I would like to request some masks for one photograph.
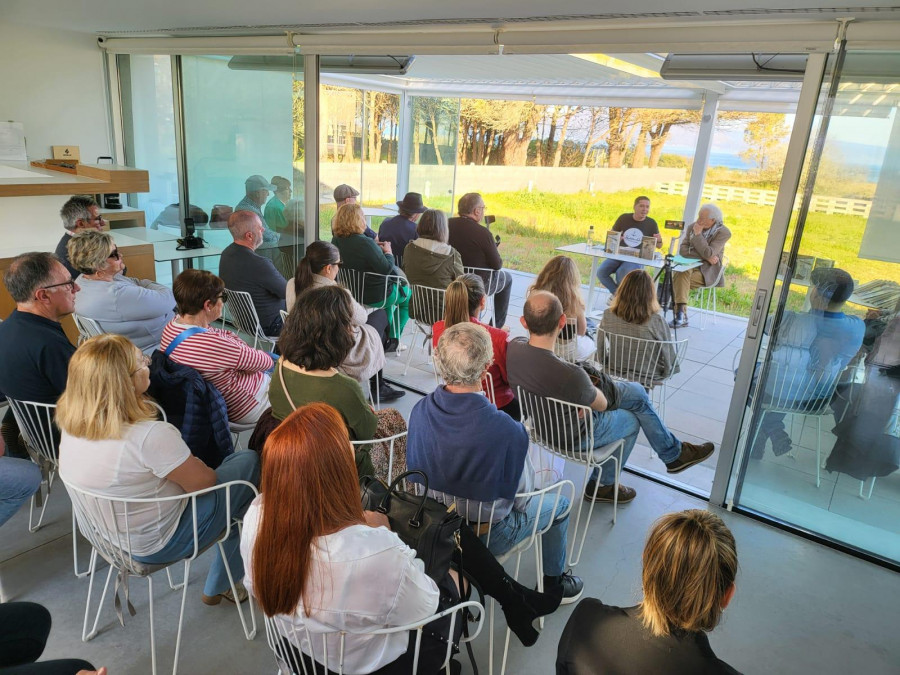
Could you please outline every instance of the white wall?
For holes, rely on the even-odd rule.
[[[109,155],[108,122],[102,55],[92,35],[0,22],[0,119],[20,121],[25,125],[28,159],[50,158],[50,145],[79,145],[83,161],[93,162],[99,155]],[[57,212],[68,196],[0,198],[0,229],[15,232],[8,243],[16,246],[52,249],[61,235],[62,226]]]

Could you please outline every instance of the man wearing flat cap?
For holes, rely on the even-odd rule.
[[[788,403],[799,410],[831,393],[824,390],[845,368],[861,347],[865,331],[864,322],[859,317],[845,314],[842,309],[854,290],[854,281],[845,270],[834,268],[818,268],[813,271],[808,296],[809,310],[804,312],[785,311],[775,336],[770,368],[763,399],[777,398],[780,404]],[[784,428],[784,413],[766,412],[761,421],[756,439],[751,450],[751,458],[758,459],[764,455],[766,442],[770,441],[775,455],[785,454],[791,450],[794,441]]]
[[[399,211],[398,215],[384,221],[379,228],[378,237],[380,241],[390,241],[395,258],[405,250],[407,244],[418,237],[416,230],[416,226],[419,216],[427,210],[420,193],[411,192],[406,194],[402,200],[396,202]]]
[[[262,208],[268,198],[270,192],[275,192],[277,188],[261,175],[252,175],[245,182],[245,197],[235,206],[234,211],[249,211],[258,215],[263,226],[263,242],[260,247],[262,249],[274,247],[278,243],[279,235],[271,229],[267,223]]]
[[[336,187],[333,192],[333,196],[336,206],[336,210],[345,204],[352,203],[357,203],[357,198],[360,194],[358,190],[346,184],[341,184]],[[363,234],[367,237],[374,240],[378,237],[375,232],[367,225]]]

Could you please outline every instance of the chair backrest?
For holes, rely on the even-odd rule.
[[[286,322],[288,315],[288,311],[284,310],[279,310],[281,319],[282,319],[282,323]]]
[[[371,446],[379,444],[387,445],[388,465],[388,475],[380,478],[390,481],[397,475],[399,475],[400,471],[394,471],[395,447],[398,439],[405,438],[408,432],[405,430],[397,434],[388,437],[351,441],[351,444],[354,448],[359,447]]]
[[[589,456],[594,440],[592,411],[590,407],[576,404],[549,397],[543,397],[528,391],[519,386],[516,391],[532,442],[572,461],[584,463]]]
[[[413,284],[411,288],[411,297],[409,307],[409,316],[421,325],[426,334],[430,335],[433,324],[443,319],[445,307],[445,289],[435,288]]]
[[[686,355],[688,340],[668,341],[661,341],[645,339],[597,330],[597,353],[596,358],[606,373],[617,379],[636,382],[649,389],[671,378]]]
[[[348,290],[356,301],[361,304],[364,304],[364,297],[365,275],[363,271],[341,266],[339,270],[337,279],[338,283]]]
[[[469,266],[463,266],[464,273],[471,273],[480,276],[484,282],[485,286],[486,295],[493,296],[496,292],[496,275],[498,275],[500,271],[489,268],[473,267]]]
[[[226,289],[228,298],[227,306],[232,323],[240,330],[253,337],[255,347],[257,339],[270,340],[263,332],[251,295],[247,292]]]
[[[764,385],[763,409],[773,412],[781,412],[808,415],[825,415],[830,413],[830,403],[843,372],[839,367],[822,370],[808,370],[802,367],[793,367],[789,364],[771,362]]]
[[[56,405],[27,401],[20,401],[7,397],[8,401],[25,442],[28,449],[42,460],[50,464],[55,471],[58,464],[58,446],[59,436],[54,421]]]
[[[717,286],[722,280],[728,264],[728,260],[727,256],[723,253],[722,258],[722,262],[721,267],[715,281],[711,286]]]
[[[554,346],[554,352],[557,356],[566,361],[572,363],[576,362],[577,352],[577,321],[575,317],[567,317],[565,326],[558,336]]]
[[[79,334],[78,345],[90,338],[104,333],[97,321],[74,313],[72,316]]]
[[[459,642],[468,642],[478,637],[483,624],[484,610],[480,603],[467,600],[413,624],[395,627],[357,632],[341,631],[326,633],[313,633],[305,626],[299,626],[284,616],[265,617],[267,642],[274,654],[280,675],[326,675],[329,671],[338,675],[344,675],[345,642],[347,634],[372,636],[385,635],[415,631],[415,642],[408,647],[415,651],[411,671],[412,675],[419,673],[418,661],[424,626],[449,616],[448,635],[439,636],[440,641],[447,644],[442,668],[449,675],[449,661],[452,655],[453,640],[448,638],[454,635],[457,622],[467,620],[462,611],[467,609],[479,618],[477,624],[467,637],[462,638]],[[299,650],[300,645],[312,659],[304,659]]]

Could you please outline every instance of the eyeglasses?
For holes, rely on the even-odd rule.
[[[98,216],[91,217],[86,221],[89,222],[97,222],[102,224],[103,220],[103,218],[101,214],[96,215]]]
[[[223,290],[221,294],[217,296],[216,295],[216,300],[221,299],[224,304],[228,301],[228,295],[227,291]]]
[[[119,260],[121,257],[120,253],[117,247],[108,255],[108,259],[112,259]]]
[[[67,286],[71,292],[74,292],[75,282],[71,277],[68,281],[63,282],[49,285],[41,287],[37,290],[47,290]]]
[[[142,353],[138,360],[138,367],[130,374],[133,375],[145,368],[149,368],[151,361],[150,357]]]
[[[341,266],[344,264],[342,260],[337,261],[329,264],[333,265],[340,266]]]

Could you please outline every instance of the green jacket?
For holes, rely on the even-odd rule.
[[[395,262],[393,254],[385,254],[375,242],[362,234],[354,234],[347,237],[333,237],[332,243],[339,249],[344,268],[385,275],[394,274],[394,266]],[[368,275],[365,280],[363,299],[363,304],[372,305],[380,304],[385,298],[385,281],[379,277]]]

